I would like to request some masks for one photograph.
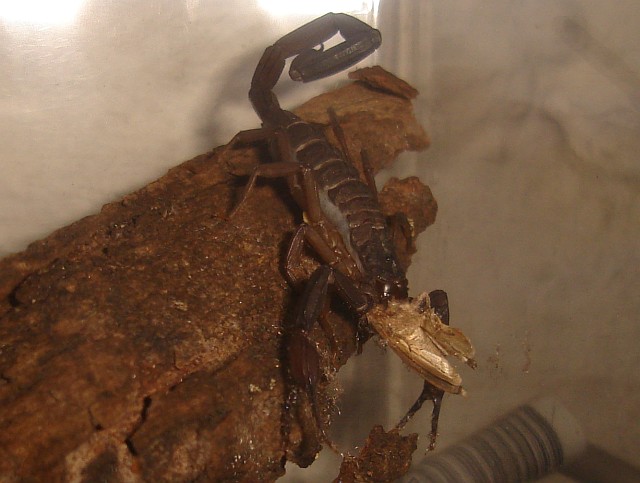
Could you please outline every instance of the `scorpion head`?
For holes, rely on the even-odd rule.
[[[408,284],[405,273],[399,262],[393,249],[393,245],[384,232],[377,234],[379,238],[372,237],[369,244],[364,246],[360,258],[371,283],[372,288],[379,303],[384,303],[391,299],[404,299],[408,298]]]
[[[406,299],[408,296],[408,282],[404,276],[396,277],[389,277],[377,276],[375,282],[376,291],[381,302],[387,302],[390,298],[399,299]]]

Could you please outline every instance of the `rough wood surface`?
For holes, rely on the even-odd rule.
[[[343,460],[338,477],[334,481],[334,483],[357,483],[395,481],[406,473],[410,466],[412,453],[416,450],[418,435],[414,433],[407,436],[402,436],[395,430],[385,432],[382,426],[375,425],[371,431],[358,456],[346,456]]]
[[[32,245],[26,251],[0,260],[0,481],[271,481],[283,474],[285,459],[308,465],[317,447],[305,440],[298,421],[309,415],[303,400],[296,410],[285,408],[287,369],[280,348],[296,294],[283,278],[282,254],[301,216],[281,181],[260,182],[233,221],[224,218],[246,178],[238,178],[269,156],[263,147],[234,148],[223,146],[177,166],[161,179]],[[313,122],[328,123],[327,108],[335,108],[354,159],[365,146],[376,170],[389,165],[402,150],[424,148],[428,143],[407,99],[357,82],[305,103],[297,112]],[[330,376],[354,351],[354,328],[347,318],[331,313],[328,320],[336,338],[337,350],[332,351],[323,330],[315,333]],[[418,233],[433,216],[429,190],[414,179],[407,182],[393,180],[389,188],[405,195],[405,203],[392,209],[405,212]],[[333,402],[320,388],[321,413],[329,414]],[[401,255],[408,261],[408,244]]]

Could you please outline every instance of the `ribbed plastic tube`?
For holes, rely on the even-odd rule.
[[[460,443],[450,447],[439,453],[428,456],[414,466],[402,481],[406,483],[428,482],[433,483],[463,483],[467,482],[480,483],[512,483],[535,480],[558,469],[562,465],[584,450],[585,440],[581,428],[575,419],[567,410],[554,400],[546,398],[522,406],[497,421],[492,425],[472,435]]]

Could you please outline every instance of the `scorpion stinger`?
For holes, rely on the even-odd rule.
[[[293,80],[307,82],[330,76],[351,67],[368,56],[381,45],[381,33],[360,20],[345,14],[328,13],[306,24],[281,38],[274,44],[266,49],[257,67],[252,80],[249,96],[257,112],[265,124],[280,107],[272,91],[279,79],[284,68],[286,59],[294,57],[290,66],[289,75]],[[315,50],[314,47],[321,45],[339,33],[346,40],[328,49]]]

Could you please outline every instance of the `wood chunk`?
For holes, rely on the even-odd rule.
[[[371,431],[364,446],[357,457],[345,456],[338,476],[333,483],[357,483],[374,482],[379,483],[395,481],[403,476],[409,469],[413,453],[416,449],[418,436],[415,432],[407,436],[402,436],[395,430],[385,432],[382,426],[375,426]]]
[[[284,473],[285,458],[305,465],[316,450],[302,440],[296,418],[285,407],[287,369],[282,357],[282,337],[296,297],[283,277],[282,263],[284,250],[302,216],[280,180],[260,183],[231,222],[225,218],[246,179],[237,177],[265,157],[262,147],[231,148],[228,144],[183,163],[155,182],[29,246],[25,251],[0,260],[0,473],[6,481],[170,481],[197,480],[272,481]],[[342,121],[347,138],[375,153],[375,167],[388,166],[401,150],[425,148],[428,142],[407,100],[354,83],[310,101],[297,112],[310,121],[326,120],[327,109],[332,106]],[[333,313],[328,320],[336,336],[337,350],[334,354],[321,329],[313,332],[325,357],[329,377],[354,351],[354,324]],[[320,412],[330,413],[331,397],[324,397],[325,385],[319,387]],[[419,208],[402,206],[393,207],[406,213]]]
[[[378,88],[366,82],[353,82],[336,91],[318,96],[295,111],[304,118],[317,123],[327,125],[330,131],[330,119],[326,106],[331,105],[336,112],[341,128],[345,131],[349,152],[356,165],[361,164],[361,153],[365,150],[374,173],[391,165],[400,153],[407,151],[419,151],[429,147],[429,139],[424,130],[415,120],[410,100]],[[400,79],[381,69],[380,78],[390,77],[388,84]],[[386,102],[378,102],[383,98]],[[325,97],[330,96],[330,100]]]
[[[394,235],[394,242],[397,247],[404,246],[403,250],[398,250],[398,256],[403,267],[409,267],[411,255],[416,252],[415,241],[418,234],[423,232],[426,228],[434,223],[437,215],[438,205],[429,187],[425,185],[416,177],[410,177],[405,179],[391,178],[379,193],[379,198],[383,211],[392,227]]]
[[[365,67],[349,73],[349,78],[353,80],[357,80],[365,83],[371,87],[411,100],[417,97],[419,93],[415,88],[403,80],[379,66]]]

